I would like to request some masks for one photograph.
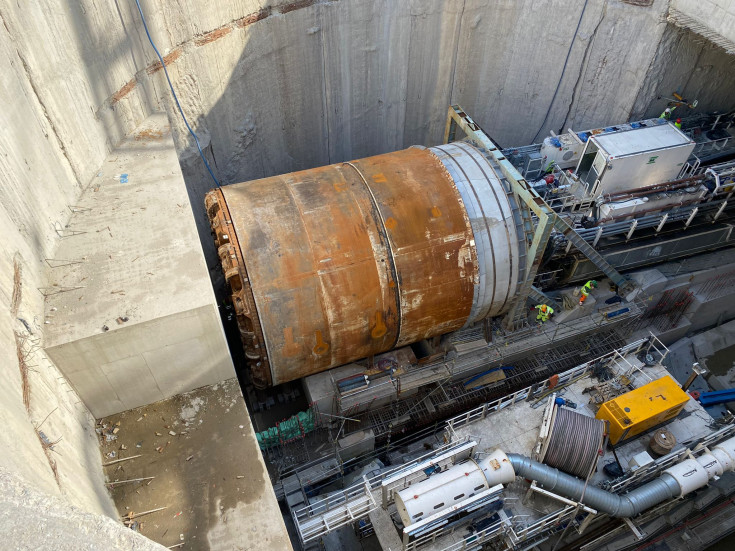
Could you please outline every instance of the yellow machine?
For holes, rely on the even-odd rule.
[[[639,434],[676,416],[688,401],[689,397],[669,375],[603,403],[597,413],[595,418],[608,421],[610,429],[609,442],[616,444],[625,439]]]

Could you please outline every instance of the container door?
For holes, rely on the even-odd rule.
[[[595,198],[599,193],[599,189],[600,180],[607,165],[607,160],[605,155],[602,151],[598,151],[596,155],[591,169],[588,174],[587,185],[588,193]]]
[[[598,146],[590,139],[587,143],[584,152],[581,157],[576,170],[576,173],[582,183],[586,184],[587,192],[588,194],[591,190],[590,182],[594,183],[598,175],[593,170],[593,164],[599,151]]]

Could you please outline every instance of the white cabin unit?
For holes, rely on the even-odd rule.
[[[633,189],[646,187],[676,179],[694,147],[695,143],[671,123],[634,129],[613,133],[590,136],[576,170],[579,179],[586,187],[586,195],[593,197],[622,192]]]
[[[576,166],[586,144],[575,134],[570,132],[556,136],[552,136],[545,138],[541,145],[540,153],[543,157],[544,169],[552,160],[558,168],[563,169],[571,168]]]

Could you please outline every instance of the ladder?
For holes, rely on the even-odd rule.
[[[558,312],[562,311],[561,305],[554,299],[545,294],[541,290],[536,287],[532,285],[529,291],[529,298],[536,302],[540,304],[545,304],[553,309]]]
[[[634,284],[631,280],[625,277],[621,274],[610,264],[590,245],[564,220],[558,216],[554,216],[553,224],[555,229],[562,233],[567,240],[571,243],[587,258],[605,274],[618,287],[620,295],[628,293],[633,290]]]

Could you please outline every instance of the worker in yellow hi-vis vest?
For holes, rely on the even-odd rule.
[[[542,323],[546,322],[550,316],[554,314],[553,308],[544,304],[534,306],[537,311],[537,317],[536,319]]]
[[[595,280],[589,280],[584,284],[580,290],[581,295],[579,305],[582,306],[587,297],[590,293],[593,288],[597,288],[598,284]]]

